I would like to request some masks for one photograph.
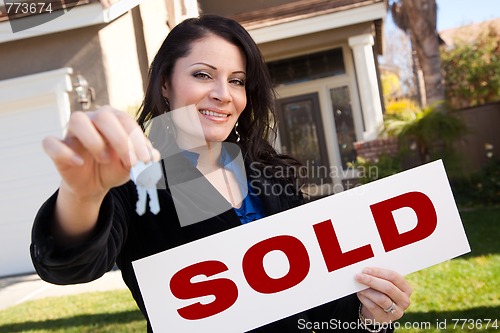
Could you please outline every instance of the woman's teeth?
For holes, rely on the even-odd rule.
[[[209,116],[216,117],[225,118],[229,116],[229,114],[225,114],[219,113],[212,111],[204,110],[200,110],[199,112],[204,115]]]

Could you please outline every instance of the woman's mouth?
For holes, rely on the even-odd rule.
[[[229,117],[229,114],[221,113],[209,110],[206,110],[202,109],[198,111],[202,114],[202,115],[210,117],[219,118],[223,119]]]

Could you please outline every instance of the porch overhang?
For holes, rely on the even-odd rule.
[[[280,23],[267,26],[253,28],[249,26],[247,28],[250,34],[257,44],[262,44],[303,35],[311,34],[365,22],[384,20],[387,14],[387,8],[385,2],[379,2],[365,6],[337,12]]]
[[[0,44],[13,41],[54,33],[90,26],[110,23],[131,9],[143,2],[145,0],[121,0],[113,3],[105,8],[100,2],[93,2],[83,5],[79,5],[66,12],[65,14],[58,17],[45,23],[38,25],[35,22],[31,28],[13,33],[9,20],[0,22]],[[26,17],[16,18],[16,20],[35,20],[35,16],[28,16]],[[38,16],[42,16],[47,14],[39,14]],[[30,25],[28,21],[25,26]]]

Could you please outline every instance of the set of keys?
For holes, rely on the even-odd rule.
[[[136,213],[141,216],[146,212],[148,200],[149,196],[149,208],[150,212],[156,215],[160,210],[157,188],[157,184],[162,176],[162,170],[159,162],[153,162],[145,163],[140,161],[130,169],[130,177],[136,185],[138,195],[138,199],[136,205]]]

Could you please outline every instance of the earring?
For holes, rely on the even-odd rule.
[[[234,130],[237,137],[236,141],[237,143],[240,142],[241,138],[241,137],[237,129],[238,125],[238,123],[237,121],[234,127]]]
[[[163,97],[165,103],[167,108],[166,111],[170,111],[170,105],[168,99],[165,97]]]
[[[165,111],[164,116],[164,122],[168,133],[176,138],[177,136],[177,132],[174,124],[171,117],[171,113],[167,111]]]
[[[169,100],[165,97],[163,97],[166,107],[165,111],[164,112],[164,116],[166,116],[166,118],[161,118],[164,119],[164,123],[168,133],[175,136],[176,137],[177,136],[176,133],[175,128],[172,122],[171,116],[172,115],[168,112],[171,111]]]

